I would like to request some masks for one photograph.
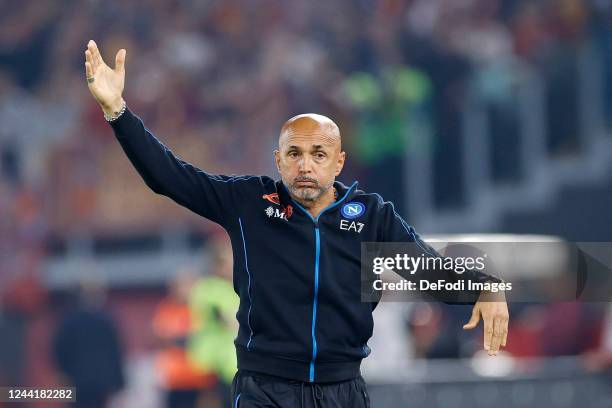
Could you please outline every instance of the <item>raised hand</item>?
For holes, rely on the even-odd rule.
[[[110,68],[103,60],[96,43],[90,39],[85,52],[85,68],[88,87],[90,91],[103,110],[107,115],[111,115],[117,112],[121,109],[123,103],[122,94],[124,88],[125,76],[125,66],[126,50],[122,49],[117,52],[115,59],[115,69]]]

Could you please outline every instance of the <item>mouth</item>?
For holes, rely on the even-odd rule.
[[[296,181],[294,185],[297,187],[306,188],[313,188],[317,186],[317,183],[313,181],[307,180],[298,180],[300,181]]]

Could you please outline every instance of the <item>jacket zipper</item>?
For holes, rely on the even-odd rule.
[[[309,381],[314,382],[315,365],[315,361],[317,353],[317,344],[315,332],[318,297],[319,275],[319,268],[320,246],[320,232],[319,228],[318,221],[315,221],[315,275],[314,290],[313,313],[311,331],[313,346],[312,358],[310,364],[309,377]]]
[[[322,210],[316,218],[315,218],[301,205],[292,199],[295,205],[301,210],[313,221],[315,230],[315,261],[314,276],[315,274],[314,290],[313,311],[312,316],[311,333],[313,348],[311,361],[309,367],[309,382],[314,382],[315,374],[315,362],[317,354],[317,344],[315,331],[316,325],[317,306],[318,298],[319,274],[320,246],[320,240],[319,219],[326,211],[339,205],[346,199],[353,189],[356,184],[356,181],[349,188],[343,197]]]
[[[334,207],[331,205],[325,209],[318,215],[316,219],[304,208],[298,203],[293,200],[296,205],[299,208],[311,219],[314,224],[315,234],[315,256],[314,279],[314,293],[311,329],[311,335],[313,348],[312,349],[312,355],[309,367],[309,382],[314,382],[315,374],[315,362],[317,354],[317,344],[315,331],[316,327],[317,308],[318,298],[319,274],[320,248],[320,233],[318,221],[320,216],[328,209]]]

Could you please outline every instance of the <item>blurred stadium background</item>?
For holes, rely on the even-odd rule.
[[[465,233],[545,234],[572,241],[611,241],[612,231],[612,0],[342,0],[290,2],[278,0],[0,1],[0,385],[54,385],[77,381],[85,370],[99,375],[81,380],[115,407],[163,407],[168,390],[206,389],[199,406],[215,406],[214,391],[224,375],[188,372],[180,352],[194,345],[189,288],[219,267],[220,256],[209,251],[220,239],[217,227],[149,191],[125,158],[86,87],[83,64],[87,40],[95,39],[109,63],[119,48],[128,49],[125,100],[151,130],[184,159],[214,173],[276,175],[271,154],[282,122],[298,112],[322,112],[339,122],[349,159],[340,181],[359,180],[363,190],[381,192],[422,234]],[[433,304],[384,303],[377,311],[373,353],[364,365],[374,407],[424,406],[433,407],[612,407],[612,311],[608,303],[512,304],[508,351],[492,360],[479,354],[480,334],[461,331],[470,309]],[[70,368],[78,356],[82,370]]]

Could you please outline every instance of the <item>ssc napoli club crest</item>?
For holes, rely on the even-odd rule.
[[[360,217],[365,211],[365,207],[362,203],[358,202],[351,202],[344,205],[341,210],[342,215],[346,218],[350,219],[354,219]]]

